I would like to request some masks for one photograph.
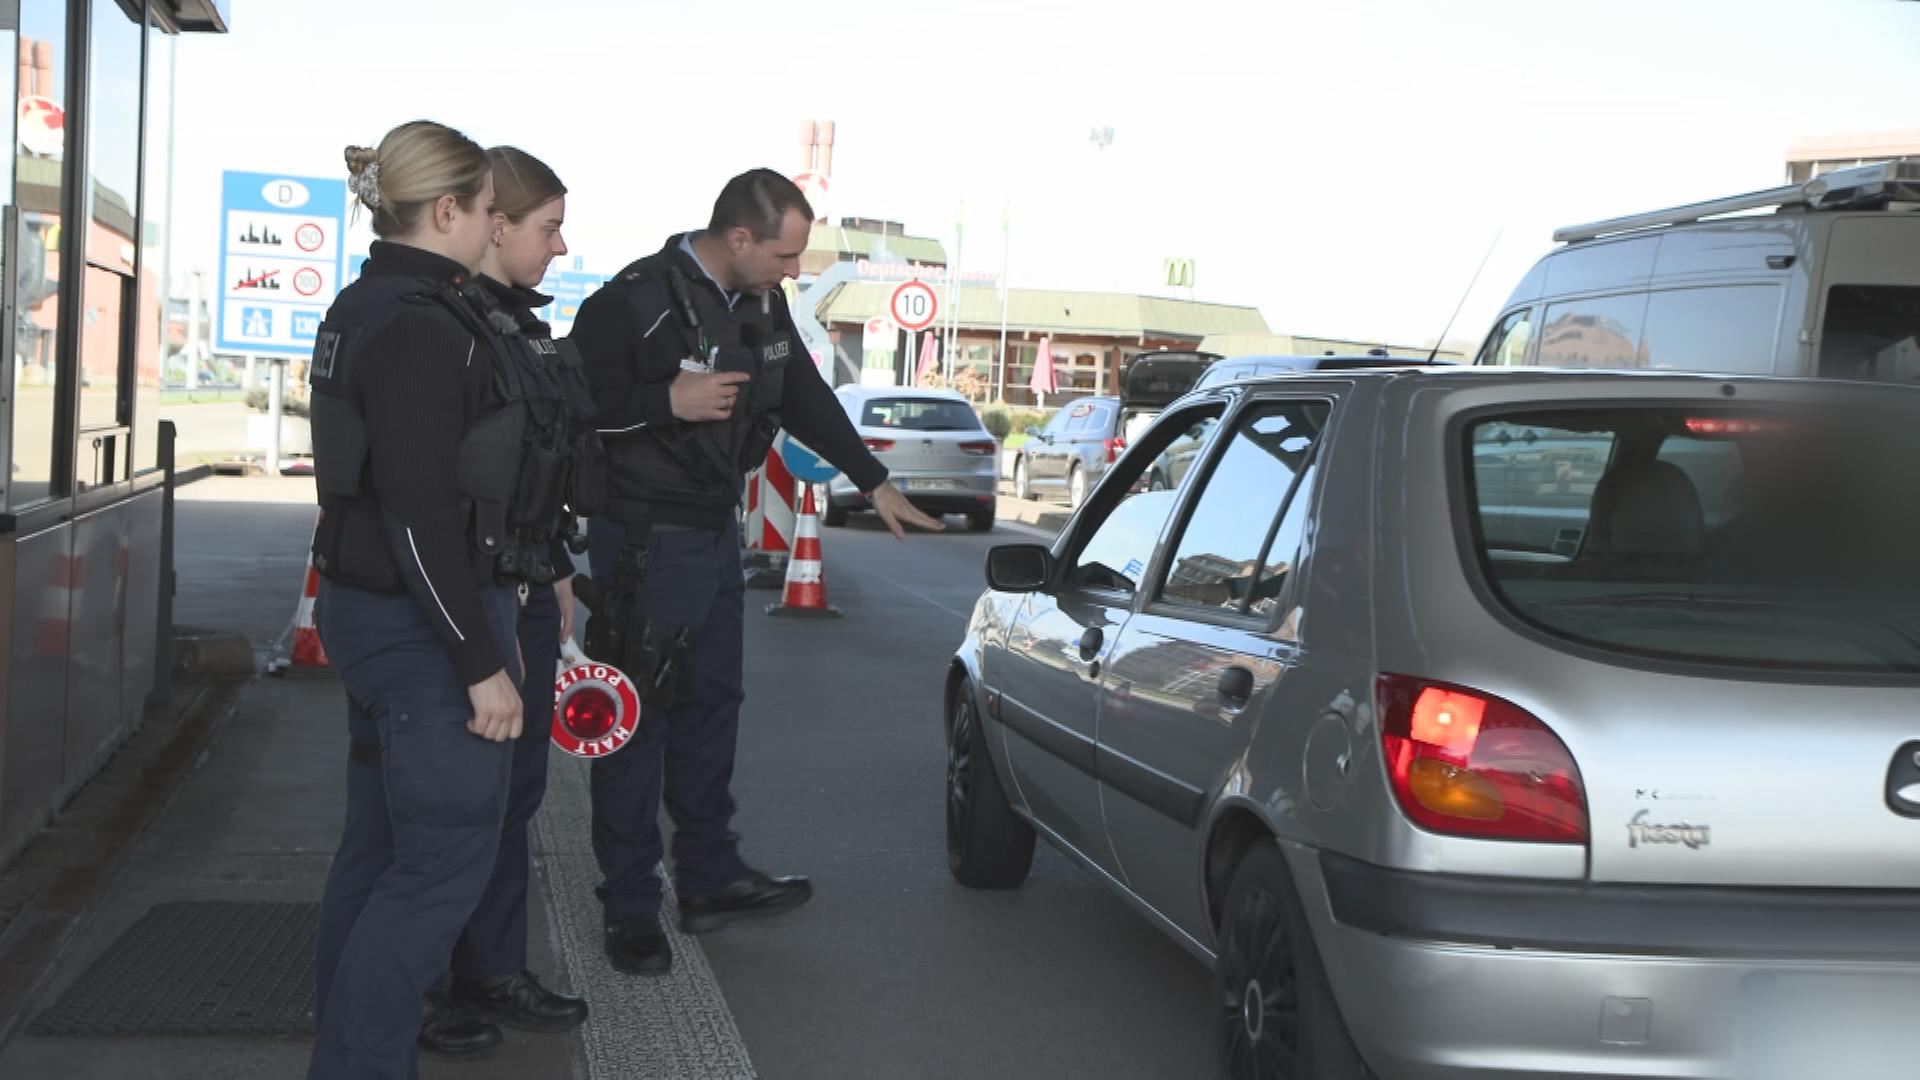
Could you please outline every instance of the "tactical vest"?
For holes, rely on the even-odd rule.
[[[621,466],[640,475],[635,479],[660,491],[685,490],[690,480],[696,490],[717,498],[737,501],[742,476],[762,464],[781,427],[780,409],[785,387],[785,366],[788,360],[784,322],[774,313],[771,292],[745,298],[731,311],[708,288],[697,286],[669,256],[655,255],[639,260],[619,273],[607,287],[632,287],[647,282],[659,284],[670,297],[671,321],[684,344],[687,358],[711,364],[714,371],[746,372],[750,377],[730,419],[642,431],[634,441],[655,450],[620,453]]]
[[[387,539],[371,477],[368,432],[359,405],[358,378],[364,347],[386,324],[405,313],[415,313],[446,321],[481,344],[491,371],[490,387],[480,414],[462,438],[455,471],[460,512],[468,534],[476,583],[537,579],[528,569],[548,561],[545,550],[530,558],[517,498],[525,460],[533,365],[525,350],[511,348],[448,283],[404,275],[378,275],[358,281],[339,296],[319,328],[310,369],[310,411],[317,491],[323,515],[312,546],[316,571],[336,581],[376,591],[402,591],[405,586]]]
[[[524,457],[509,524],[530,549],[539,541],[564,540],[575,553],[585,551],[585,538],[578,533],[578,519],[605,511],[607,485],[606,453],[592,424],[594,406],[582,359],[573,343],[555,341],[547,324],[525,308],[508,309],[486,286],[472,281],[460,291],[497,334],[526,357],[524,398],[527,405]],[[545,566],[520,576],[543,583],[558,576],[559,567]],[[552,548],[550,543],[538,554],[544,563]]]

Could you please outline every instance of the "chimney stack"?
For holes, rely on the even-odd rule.
[[[36,93],[49,98],[57,98],[58,94],[53,84],[53,62],[51,45],[45,41],[35,41],[33,47],[33,59]]]
[[[800,171],[812,171],[815,167],[817,132],[817,126],[813,120],[803,122],[801,129],[801,158]]]

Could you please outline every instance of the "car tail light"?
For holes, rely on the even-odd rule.
[[[895,445],[895,440],[878,438],[864,438],[864,442],[868,449],[875,451],[884,451],[891,450]]]
[[[1107,464],[1111,464],[1115,462],[1120,454],[1127,446],[1126,438],[1121,437],[1111,437],[1104,440]]]
[[[997,445],[991,440],[984,441],[972,441],[960,443],[960,449],[966,454],[983,456],[994,454]]]
[[[1511,703],[1471,690],[1398,675],[1381,675],[1376,690],[1388,774],[1400,807],[1416,825],[1437,833],[1487,839],[1583,844],[1589,837],[1589,824],[1582,779],[1568,749],[1543,722]]]
[[[581,685],[567,697],[561,710],[560,723],[573,737],[589,742],[605,738],[612,732],[619,718],[619,705],[611,693],[595,685]]]

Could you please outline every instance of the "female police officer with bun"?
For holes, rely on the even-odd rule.
[[[420,120],[393,129],[375,150],[347,149],[352,191],[371,214],[376,240],[361,278],[340,293],[320,328],[311,368],[316,480],[322,513],[312,556],[322,577],[317,608],[318,629],[349,702],[348,804],[342,841],[327,880],[316,946],[316,1037],[309,1077],[411,1077],[423,1018],[422,997],[445,970],[456,938],[483,894],[494,866],[523,711],[514,643],[519,590],[498,571],[514,553],[499,510],[513,495],[510,419],[495,375],[512,361],[503,342],[456,292],[481,262],[492,235],[493,182],[481,147],[446,126]],[[476,1043],[497,1043],[499,1030],[471,1023],[464,1035]]]
[[[586,1002],[545,989],[527,968],[528,826],[545,792],[554,674],[562,642],[573,635],[572,567],[564,537],[583,497],[591,500],[591,461],[570,463],[564,520],[556,522],[546,558],[553,571],[552,587],[534,587],[526,593],[517,619],[518,641],[528,672],[521,685],[524,727],[514,744],[511,782],[497,858],[485,893],[454,947],[449,997],[434,999],[435,1016],[422,1033],[421,1047],[443,1057],[458,1057],[470,1044],[468,1018],[536,1032],[571,1031],[587,1018]],[[530,410],[534,445],[573,446],[585,457],[599,447],[591,422],[593,405],[579,364],[563,356],[548,327],[534,312],[552,301],[535,291],[553,258],[568,252],[562,234],[566,189],[550,167],[515,147],[489,149],[495,192],[491,236],[472,286],[463,291],[555,384],[544,406]]]

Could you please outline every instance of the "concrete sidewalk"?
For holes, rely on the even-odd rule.
[[[40,1037],[26,1033],[30,1024],[154,905],[177,901],[318,901],[342,823],[346,770],[343,696],[329,673],[281,678],[183,679],[169,709],[159,710],[0,879],[0,1055],[0,1076],[15,1080],[195,1080],[302,1076],[310,1046],[309,1037]],[[260,653],[281,634],[299,596],[315,511],[310,480],[213,478],[180,490],[178,622],[240,631]],[[455,1066],[423,1061],[421,1076],[483,1080],[584,1075],[578,1036],[510,1033],[501,1051],[486,1061]],[[568,983],[549,934],[545,873],[536,856],[531,965],[554,986]],[[292,949],[277,965],[309,965],[310,957]]]

